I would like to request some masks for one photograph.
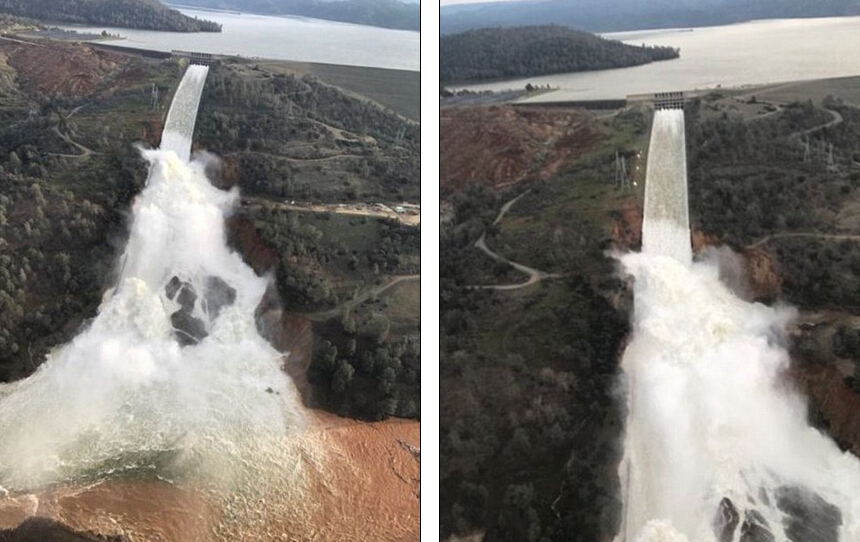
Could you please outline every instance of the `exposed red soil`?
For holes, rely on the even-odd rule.
[[[641,206],[636,200],[632,199],[622,203],[617,215],[613,215],[613,220],[610,233],[614,243],[615,249],[628,251],[633,250],[639,250],[641,246],[641,237],[643,216],[643,212]]]
[[[692,229],[691,234],[691,242],[694,253],[698,253],[708,247],[719,247],[723,244],[719,238],[712,234],[708,234],[696,229]]]
[[[777,273],[772,255],[762,250],[753,248],[746,248],[741,252],[744,258],[746,274],[753,299],[766,300],[773,300],[778,298],[781,291],[782,283],[782,277]]]
[[[755,248],[746,247],[739,250],[744,261],[745,273],[751,298],[757,300],[771,301],[779,297],[783,281],[776,269],[773,258],[770,254],[763,250]],[[694,252],[699,252],[708,247],[719,247],[723,244],[717,236],[710,234],[706,234],[698,230],[694,230],[690,233]]]
[[[440,186],[456,188],[475,182],[487,184],[495,188],[502,188],[529,178],[547,178],[559,172],[568,160],[579,155],[599,141],[600,136],[585,123],[586,113],[574,110],[530,109],[508,106],[446,108],[440,112]]]
[[[848,447],[853,454],[860,457],[860,418],[856,415],[860,410],[860,397],[845,383],[844,376],[834,364],[801,362],[792,364],[789,375],[799,388],[820,411],[829,424],[829,434],[840,444]]]
[[[252,223],[248,218],[238,215],[233,215],[225,221],[226,231],[230,245],[238,248],[246,263],[258,274],[264,274],[273,269],[278,257],[275,251],[265,244]]]
[[[17,42],[1,41],[0,48],[8,57],[8,64],[14,68],[18,75],[18,81],[24,91],[31,95],[37,93],[50,96],[59,95],[71,97],[81,97],[89,95],[96,89],[112,79],[116,86],[129,79],[130,73],[120,76],[124,69],[130,66],[136,61],[130,56],[94,49],[85,44],[56,42],[27,44]]]
[[[292,522],[284,526],[290,532],[299,534],[297,540],[360,542],[369,540],[395,542],[420,541],[420,422],[391,419],[385,422],[369,423],[347,420],[317,411],[317,421],[323,429],[318,436],[321,444],[329,453],[323,470],[310,477],[312,482],[307,492],[307,498],[317,504],[308,517],[292,517]]]

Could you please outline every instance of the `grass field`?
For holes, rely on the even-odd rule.
[[[281,71],[289,73],[308,74],[315,76],[324,82],[341,88],[353,93],[370,99],[413,121],[420,122],[420,72],[412,71],[327,64],[266,60],[255,63],[274,73]]]
[[[391,320],[392,330],[396,333],[404,331],[413,331],[420,326],[420,281],[403,281],[384,292],[380,297],[385,308],[384,313]]]
[[[840,98],[849,104],[860,106],[860,77],[837,78],[785,83],[766,86],[749,90],[745,93],[752,93],[759,99],[781,103],[810,100],[814,102],[819,102],[829,95]]]

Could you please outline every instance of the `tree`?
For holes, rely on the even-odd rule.
[[[364,325],[362,330],[363,334],[370,336],[379,344],[383,343],[388,337],[390,329],[390,321],[388,317],[382,314],[374,312]]]
[[[337,362],[337,367],[332,378],[332,390],[337,393],[343,393],[347,388],[349,384],[352,380],[355,372],[355,369],[344,359],[339,359]]]
[[[18,155],[14,150],[9,153],[9,164],[13,172],[19,172],[22,164],[20,159]]]
[[[396,374],[395,370],[391,367],[386,367],[381,373],[379,379],[379,386],[381,391],[386,394],[389,394],[393,391],[396,380]]]

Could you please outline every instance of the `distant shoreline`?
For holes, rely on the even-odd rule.
[[[213,8],[197,6],[188,5],[184,4],[166,3],[164,4],[173,9],[179,10],[182,9],[200,11],[216,13],[223,13],[237,15],[241,15],[244,13],[239,11],[233,10]]]

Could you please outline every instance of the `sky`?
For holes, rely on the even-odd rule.
[[[490,1],[519,1],[517,0],[440,0],[440,6],[445,6],[459,4],[480,3],[484,3]]]

